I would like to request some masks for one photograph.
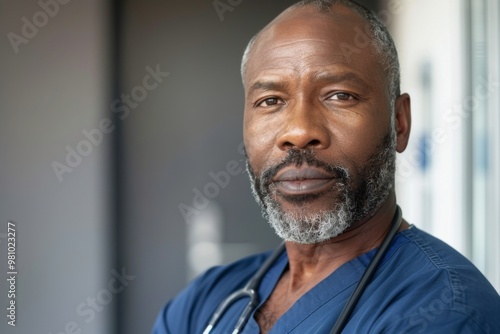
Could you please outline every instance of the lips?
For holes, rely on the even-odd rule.
[[[306,165],[303,165],[299,167],[293,166],[284,168],[277,173],[276,177],[272,180],[276,187],[277,191],[286,196],[300,196],[320,193],[331,189],[336,182],[337,176],[320,168]]]

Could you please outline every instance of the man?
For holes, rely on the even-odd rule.
[[[259,33],[250,43],[243,57],[242,75],[245,93],[244,139],[252,190],[266,217],[278,235],[286,241],[286,249],[268,268],[256,290],[259,302],[240,333],[330,333],[343,308],[391,227],[397,206],[394,188],[395,153],[404,151],[408,141],[411,124],[409,95],[399,92],[399,66],[395,47],[385,27],[366,9],[349,0],[327,1],[303,1],[286,10]],[[471,263],[447,245],[403,221],[376,270],[349,317],[342,333],[500,333],[500,296]],[[227,266],[213,268],[197,279],[162,310],[154,327],[153,333],[231,333],[250,298],[239,299],[227,308],[213,328],[205,329],[219,304],[234,292],[243,287],[269,257],[267,253],[247,258]],[[371,42],[361,47],[355,43],[361,30]]]

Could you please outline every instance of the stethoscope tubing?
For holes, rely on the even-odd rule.
[[[242,289],[236,291],[223,300],[212,316],[203,334],[209,334],[226,311],[233,303],[242,298],[249,297],[249,301],[239,318],[232,334],[239,334],[247,323],[252,313],[259,304],[258,296],[256,291],[262,279],[267,271],[281,254],[285,249],[285,242],[282,242],[280,245],[263,264]],[[370,282],[374,274],[400,227],[402,222],[402,213],[400,207],[396,205],[396,211],[393,217],[390,229],[384,238],[381,245],[346,303],[330,334],[340,334],[347,323],[358,301]]]
[[[235,302],[240,299],[245,297],[249,297],[249,302],[243,311],[232,333],[236,334],[240,333],[248,321],[253,311],[259,304],[258,296],[256,290],[266,272],[273,264],[285,249],[285,242],[282,242],[279,247],[275,249],[271,255],[263,264],[242,289],[236,291],[226,298],[218,307],[214,313],[208,325],[203,334],[209,334],[227,309]]]
[[[351,314],[363,293],[367,287],[384,256],[389,248],[389,247],[400,227],[402,222],[402,213],[400,207],[396,205],[396,211],[393,218],[391,226],[381,245],[364,273],[343,309],[340,315],[330,333],[331,334],[340,334],[349,320]]]

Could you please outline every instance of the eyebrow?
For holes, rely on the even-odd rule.
[[[358,75],[355,73],[351,72],[339,73],[323,72],[315,75],[314,77],[316,81],[323,81],[336,83],[343,82],[350,82],[360,86],[367,90],[373,90],[373,87],[364,80]]]
[[[256,90],[265,90],[263,91],[272,90],[282,90],[286,89],[289,85],[286,82],[269,80],[258,80],[260,81],[256,81],[254,84],[253,83],[249,89],[249,94]]]
[[[320,72],[313,75],[314,81],[332,82],[333,83],[349,82],[357,85],[366,90],[372,91],[373,87],[365,81],[358,75],[352,72],[338,73],[324,72]],[[274,90],[281,91],[279,90],[284,90],[289,87],[289,84],[283,81],[269,80],[258,80],[250,86],[248,91],[248,95],[252,94],[254,91],[259,90],[265,91]]]

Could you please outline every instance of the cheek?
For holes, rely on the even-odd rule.
[[[373,129],[365,126],[357,126],[351,124],[350,126],[343,129],[342,134],[337,137],[338,144],[342,149],[343,153],[347,154],[352,160],[356,161],[360,161],[360,158],[366,157],[366,153],[371,151],[377,145],[379,136]]]
[[[277,128],[272,124],[256,117],[253,118],[245,115],[244,121],[243,132],[244,141],[248,157],[253,167],[258,168],[257,163],[260,167],[269,158],[273,151],[273,147],[275,146]]]
[[[348,167],[354,168],[356,172],[360,171],[366,164],[368,159],[378,150],[389,130],[389,120],[385,121],[383,117],[376,118],[372,117],[354,117],[349,119],[345,119],[341,121],[337,120],[331,130],[333,140],[328,154],[332,161],[338,161]]]

